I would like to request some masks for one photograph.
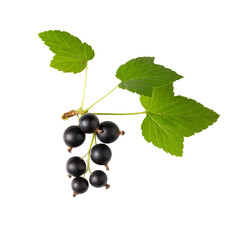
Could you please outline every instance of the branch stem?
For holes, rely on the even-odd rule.
[[[88,108],[84,111],[88,111],[90,109],[99,102],[106,97],[116,89],[118,88],[118,85],[115,87],[105,95],[93,104]]]

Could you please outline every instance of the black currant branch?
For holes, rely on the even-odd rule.
[[[101,98],[89,107],[87,109],[83,110],[83,103],[80,108],[76,110],[70,110],[70,111],[63,114],[62,117],[63,120],[67,120],[69,118],[77,115],[77,116],[81,115],[80,116],[85,114],[89,112],[89,110],[103,99],[113,92],[114,90],[118,88],[118,85],[115,87]],[[144,114],[147,112],[145,111],[141,112],[127,113],[92,113],[95,115],[129,115]],[[83,95],[84,97],[85,95],[85,90]],[[81,101],[84,102],[84,101],[85,100]],[[85,86],[86,88],[86,83]]]
[[[142,114],[146,112],[130,113],[89,113],[88,111],[95,105],[115,90],[119,86],[117,86],[89,107],[87,109],[83,110],[85,96],[87,73],[87,66],[86,69],[84,87],[82,102],[81,107],[76,110],[72,110],[68,112],[63,114],[62,119],[66,120],[70,117],[77,116],[78,118],[78,126],[71,126],[66,129],[63,135],[65,144],[68,146],[68,150],[71,154],[72,149],[81,146],[85,140],[87,134],[92,134],[91,142],[88,150],[86,154],[81,158],[77,156],[71,158],[67,161],[66,168],[68,173],[68,177],[75,177],[72,181],[73,196],[86,192],[88,190],[89,184],[85,177],[88,172],[90,173],[89,181],[92,186],[97,188],[105,186],[107,190],[110,186],[107,182],[107,175],[103,171],[99,170],[92,172],[90,169],[90,159],[96,164],[105,166],[106,170],[110,170],[108,164],[112,156],[111,150],[107,144],[109,144],[117,140],[119,136],[123,135],[126,133],[120,130],[118,126],[114,123],[110,121],[107,121],[100,123],[98,117],[95,115],[127,115]],[[102,143],[98,144],[96,139],[98,138]],[[87,165],[84,159],[85,157],[87,157]]]
[[[116,86],[101,98],[90,106],[84,109],[84,104],[87,82],[88,62],[94,58],[95,53],[91,46],[65,31],[54,30],[50,30],[39,33],[39,36],[55,55],[51,62],[50,66],[60,71],[76,73],[82,72],[85,68],[85,78],[81,104],[79,109],[68,111],[62,115],[62,119],[65,120],[76,115],[78,119],[78,124],[67,128],[64,133],[64,141],[68,147],[70,154],[74,148],[81,146],[84,142],[87,134],[93,134],[90,146],[87,153],[82,158],[75,156],[68,159],[66,167],[69,177],[75,176],[72,182],[73,196],[86,192],[90,184],[95,187],[104,187],[108,188],[111,186],[107,182],[107,174],[100,170],[91,172],[90,167],[90,159],[96,164],[105,166],[107,171],[109,169],[108,164],[112,156],[111,149],[106,145],[116,141],[120,135],[124,135],[124,131],[121,131],[117,125],[110,121],[100,122],[97,116],[104,115],[128,115],[147,114],[149,110],[129,113],[90,113],[89,110],[121,85]],[[183,138],[192,135],[196,132],[200,132],[217,121],[219,115],[194,100],[179,96],[175,96],[173,90],[173,82],[182,78],[182,76],[171,70],[161,65],[154,63],[154,57],[139,57],[130,60],[117,69],[116,76],[122,83],[125,82],[126,89],[135,92],[143,97],[148,95],[152,80],[156,83],[152,91],[152,101],[151,106],[152,114],[161,114],[175,120],[170,121],[168,130],[177,133],[165,136],[169,138],[169,144],[163,144],[165,137],[152,136],[148,133],[151,128],[151,122],[143,122],[143,135],[147,142],[151,142],[156,146],[163,149],[173,155],[182,156]],[[166,100],[166,106],[172,106],[172,114],[168,115],[158,109],[154,109],[159,97],[166,93],[171,98]],[[176,120],[174,117],[182,107],[184,110]],[[135,86],[129,88],[132,80],[135,80]],[[178,121],[185,113],[186,115],[185,120]],[[176,134],[180,136],[176,141],[172,140]],[[89,182],[85,177],[88,172],[90,173]],[[195,121],[197,117],[201,117],[202,122]],[[161,129],[161,119],[156,120],[159,125]],[[180,128],[172,127],[172,123]],[[68,58],[69,52],[73,58]],[[102,143],[96,143],[98,138]],[[83,160],[87,156],[87,161]],[[175,99],[182,99],[180,101]]]

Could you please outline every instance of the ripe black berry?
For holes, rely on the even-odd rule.
[[[86,170],[86,163],[79,157],[75,156],[70,158],[69,159],[66,164],[66,169],[69,174],[69,175],[77,177],[81,176]]]
[[[105,143],[111,143],[115,141],[116,141],[119,136],[120,135],[125,133],[121,132],[116,124],[110,121],[106,121],[104,122],[103,122],[99,125],[97,133],[97,136],[99,140]]]
[[[85,135],[78,126],[69,126],[65,131],[63,135],[63,138],[66,145],[70,147],[69,151],[71,151],[71,148],[80,146],[85,140]]]
[[[96,115],[89,113],[87,113],[80,117],[79,122],[79,126],[81,130],[85,133],[92,133],[96,130],[99,125],[99,121]]]
[[[81,194],[86,192],[88,189],[89,185],[88,181],[84,178],[80,177],[77,177],[73,179],[72,182],[71,186],[74,192],[73,196],[75,197],[77,194]]]
[[[97,170],[93,172],[90,176],[89,180],[92,186],[98,188],[105,186],[106,188],[106,189],[110,187],[111,186],[107,184],[107,176],[104,172],[100,170]]]
[[[108,165],[107,165],[111,158],[112,154],[111,150],[107,145],[103,144],[96,144],[91,150],[90,156],[94,163],[95,163],[99,165],[105,165],[107,170],[109,170]]]

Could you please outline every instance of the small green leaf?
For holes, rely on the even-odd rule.
[[[57,30],[50,30],[40,33],[39,32],[39,36],[49,48],[52,52],[56,54],[51,62],[50,66],[60,71],[78,73],[84,70],[88,61],[92,59],[95,55],[93,50],[91,46],[85,43],[83,43],[76,37],[68,33]]]
[[[132,92],[142,95],[150,97],[152,96],[152,92],[154,87],[162,86],[173,82],[178,79],[183,78],[175,72],[161,65],[154,64],[154,57],[138,57],[140,58],[133,59],[122,65],[117,69],[116,77],[122,81],[118,86],[123,89],[126,89]]]
[[[161,87],[155,88],[154,87],[152,101],[144,96],[140,97],[141,102],[146,111],[147,116],[144,119],[141,127],[143,136],[147,142],[151,142],[158,147],[173,155],[182,156],[183,150],[183,145],[184,137],[188,137],[200,132],[217,121],[219,115],[213,111],[205,107],[201,104],[191,99],[180,96],[174,96],[172,84]]]

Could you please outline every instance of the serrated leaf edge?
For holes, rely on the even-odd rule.
[[[93,59],[95,55],[95,51],[93,50],[92,46],[86,43],[87,42],[82,42],[79,38],[73,35],[66,31],[56,30],[46,30],[48,31],[44,31],[40,33],[38,33],[39,38],[43,41],[43,42],[49,49],[54,55],[52,60],[51,61],[49,66],[61,72],[66,73],[71,73],[76,74],[81,72],[86,68],[87,62]],[[61,70],[57,68],[52,65],[52,61],[53,61],[55,56],[58,56],[67,57],[58,53],[59,54],[57,54],[52,51],[50,46],[47,45],[45,41],[41,35],[42,35],[47,32],[58,32],[65,33],[69,35],[70,35],[80,41],[82,45],[86,45],[90,47],[93,52],[93,56],[89,59],[87,60],[84,68],[80,71],[67,71]]]
[[[165,151],[167,153],[173,156],[180,157],[184,156],[183,155],[184,143],[184,136],[183,139],[181,151],[181,155],[179,155],[172,153],[169,151],[164,149],[164,148],[157,145],[153,142],[152,141],[147,139],[143,134],[143,124],[144,120],[148,117],[157,125],[159,126],[158,123],[157,123],[152,119],[151,118],[151,117],[146,114],[146,116],[143,121],[141,125],[142,135],[144,137],[145,141],[149,142],[147,143],[152,143],[153,145],[159,149],[161,149]]]

